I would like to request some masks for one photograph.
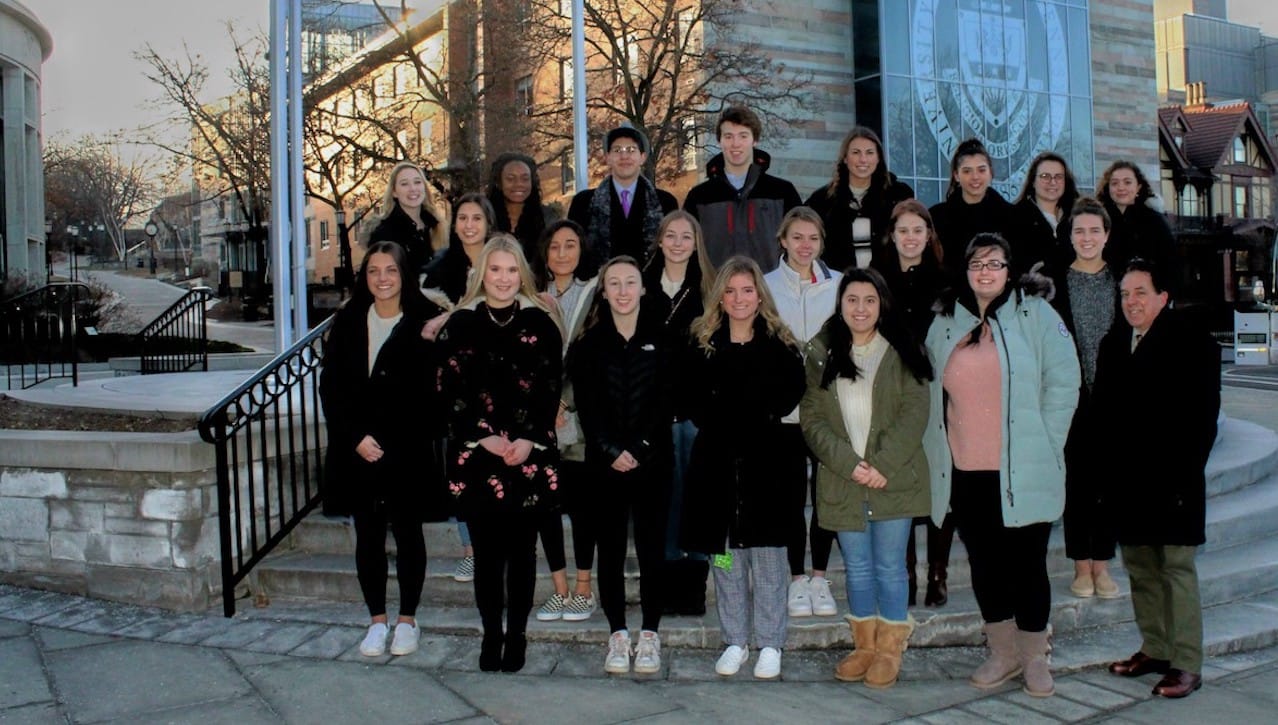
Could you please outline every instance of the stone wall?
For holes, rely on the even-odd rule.
[[[204,610],[221,595],[214,449],[194,432],[171,434],[18,431],[0,430],[0,581],[181,610]]]

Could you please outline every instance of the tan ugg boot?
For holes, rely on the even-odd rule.
[[[1034,697],[1048,697],[1054,695],[1054,682],[1049,668],[1048,655],[1050,648],[1047,629],[1040,632],[1027,632],[1018,630],[1015,637],[1019,662],[1023,670],[1024,692]]]
[[[907,615],[907,619],[903,621],[880,620],[876,635],[876,652],[869,669],[865,676],[865,684],[869,687],[880,689],[891,687],[897,680],[901,665],[902,656],[908,645],[908,640],[914,629],[915,621]]]
[[[1010,619],[1005,621],[986,623],[984,627],[990,654],[986,661],[975,670],[969,681],[973,686],[982,689],[992,689],[1021,673],[1022,669],[1018,656],[1015,637],[1017,628],[1014,620]]]
[[[836,667],[835,674],[836,679],[847,682],[857,682],[863,680],[875,656],[876,632],[882,621],[876,616],[862,617],[847,615],[845,618],[849,625],[854,642],[854,651],[841,660]]]

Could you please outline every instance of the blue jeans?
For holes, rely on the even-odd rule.
[[[692,449],[698,430],[690,419],[672,423],[672,432],[674,451],[674,461],[671,484],[671,494],[666,534],[665,549],[666,559],[673,561],[687,558],[697,560],[706,560],[705,554],[685,552],[679,547],[682,519],[685,482],[684,478],[689,464]]]
[[[847,593],[852,615],[858,617],[879,616],[891,621],[905,621],[908,614],[908,582],[905,564],[907,543],[912,523],[911,517],[882,521],[868,521],[865,531],[838,531],[837,536],[845,566]]]

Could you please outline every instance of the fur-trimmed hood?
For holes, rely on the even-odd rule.
[[[1006,300],[1015,295],[1018,302],[1028,297],[1040,297],[1049,302],[1055,297],[1055,284],[1051,278],[1041,273],[1043,263],[1039,262],[1028,272],[1024,274],[1013,284],[988,308],[987,313],[996,311]],[[978,314],[974,296],[969,288],[950,286],[941,291],[931,308],[934,313],[953,317],[956,304],[960,302],[974,314]]]

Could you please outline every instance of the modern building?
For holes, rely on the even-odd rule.
[[[29,9],[16,0],[0,0],[0,277],[11,274],[44,275],[46,263],[41,118],[41,67],[52,51],[52,36]]]

